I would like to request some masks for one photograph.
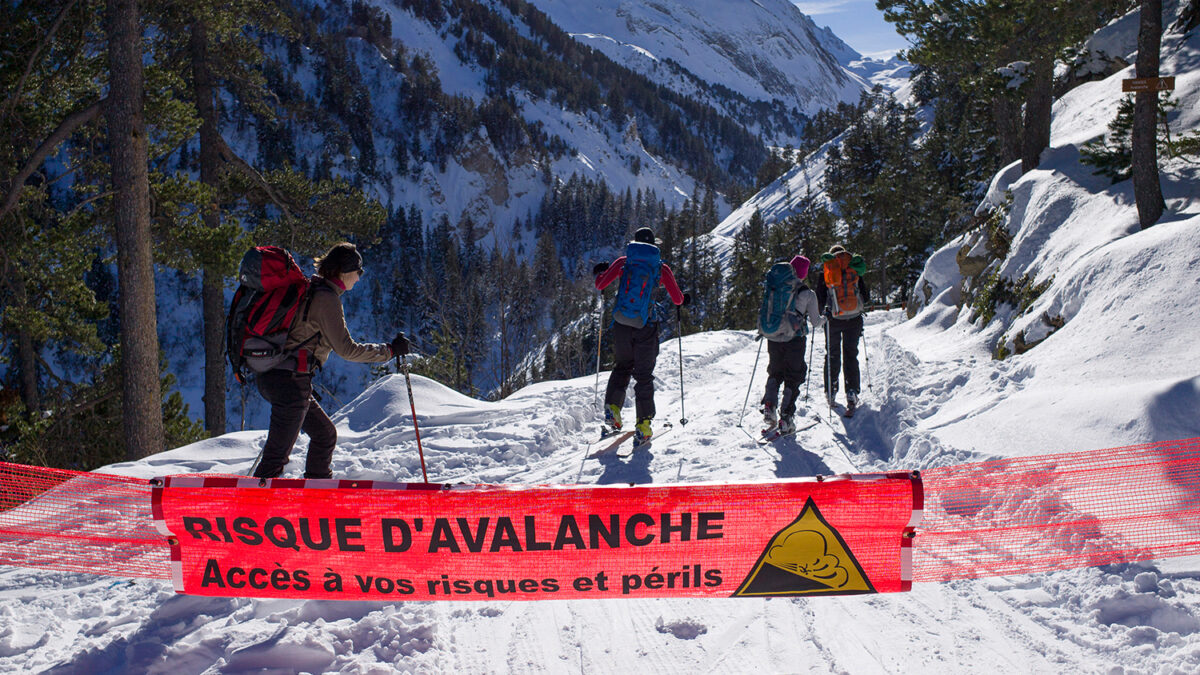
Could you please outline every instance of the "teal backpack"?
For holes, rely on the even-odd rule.
[[[616,301],[613,311],[613,318],[615,322],[638,328],[644,327],[648,321],[653,293],[661,278],[661,257],[658,247],[650,243],[632,242],[627,245],[626,255]]]
[[[788,341],[797,335],[797,329],[794,323],[799,323],[799,329],[802,335],[805,328],[803,322],[794,322],[787,316],[792,307],[795,295],[802,286],[796,276],[792,265],[787,262],[776,262],[766,273],[764,281],[764,294],[761,303],[757,327],[761,335],[771,341]]]

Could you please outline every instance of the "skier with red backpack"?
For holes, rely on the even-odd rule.
[[[613,321],[611,335],[615,363],[605,393],[605,424],[611,432],[622,428],[621,411],[625,401],[627,387],[631,376],[636,380],[634,390],[637,422],[635,428],[635,447],[649,441],[653,434],[651,422],[655,415],[653,372],[659,350],[657,317],[652,316],[653,292],[660,283],[676,306],[686,305],[691,298],[680,291],[670,267],[662,261],[656,239],[651,229],[644,227],[635,231],[634,240],[627,245],[626,255],[617,258],[612,264],[599,263],[593,268],[596,289],[602,290],[619,279],[617,299],[612,311]]]
[[[234,295],[227,324],[227,352],[237,380],[244,382],[249,370],[255,372],[257,389],[271,405],[270,427],[254,477],[273,478],[281,475],[301,430],[310,437],[304,479],[332,478],[330,463],[337,439],[336,428],[313,394],[313,376],[333,352],[350,362],[379,363],[410,352],[408,341],[402,332],[390,343],[357,343],[348,332],[341,300],[342,294],[352,289],[365,272],[362,257],[353,244],[342,242],[315,260],[317,270],[311,279],[306,278],[287,251],[277,247],[263,246],[249,250],[243,259],[239,273],[241,286]]]
[[[863,334],[865,305],[869,302],[869,293],[864,280],[866,265],[861,255],[853,255],[840,245],[836,245],[822,256],[822,283],[818,283],[816,291],[821,311],[828,318],[826,334],[827,356],[824,373],[824,388],[829,406],[834,408],[838,389],[838,374],[843,371],[847,405],[844,415],[850,418],[855,412],[859,403],[860,373],[858,361],[858,344]]]
[[[807,375],[805,355],[807,333],[805,319],[816,329],[826,322],[819,312],[817,296],[804,282],[810,267],[810,261],[805,256],[797,255],[789,261],[777,261],[767,272],[764,279],[764,293],[757,323],[758,339],[766,338],[769,358],[766,388],[761,403],[764,422],[763,435],[769,438],[787,435],[795,431],[794,417],[800,384],[805,382]],[[778,403],[781,383],[784,390],[782,405]]]

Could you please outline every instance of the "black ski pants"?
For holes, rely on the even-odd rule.
[[[845,390],[856,394],[860,393],[860,372],[858,360],[858,350],[864,324],[863,317],[859,316],[849,320],[831,319],[827,322],[827,339],[828,353],[824,371],[824,389],[829,396],[835,396],[838,391],[838,373],[844,371]]]
[[[606,389],[605,404],[614,404],[621,408],[624,404],[626,391],[631,376],[636,380],[634,388],[637,420],[653,418],[656,412],[654,400],[654,379],[653,372],[659,351],[658,322],[650,322],[640,329],[613,322],[611,334],[615,363]]]
[[[299,375],[291,371],[276,369],[257,375],[256,382],[258,390],[271,405],[270,426],[262,454],[262,459],[254,474],[257,478],[273,478],[281,475],[300,432],[306,433],[310,438],[304,478],[331,478],[331,459],[337,439],[336,428],[328,415],[314,398],[311,374]]]
[[[782,342],[768,341],[767,349],[769,357],[767,369],[768,378],[762,404],[776,408],[779,401],[779,389],[782,383],[784,391],[782,406],[777,408],[781,418],[790,418],[796,413],[796,403],[800,385],[806,381],[807,367],[805,360],[806,339],[805,335],[799,335],[790,340]]]

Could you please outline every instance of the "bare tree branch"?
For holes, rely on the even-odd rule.
[[[223,160],[237,168],[243,174],[264,190],[269,199],[282,211],[286,220],[290,221],[294,218],[286,202],[257,170],[244,160],[239,157],[227,144],[221,136],[217,135],[218,150]]]
[[[9,184],[3,205],[0,209],[0,218],[4,217],[15,208],[25,182],[55,149],[62,142],[83,125],[99,117],[107,101],[106,97],[97,101],[89,106],[69,115],[41,144],[34,152]]]

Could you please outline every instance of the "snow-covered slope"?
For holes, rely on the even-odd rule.
[[[808,115],[842,101],[856,101],[863,87],[862,81],[844,70],[838,60],[826,50],[822,37],[825,33],[788,0],[604,0],[584,3],[571,0],[532,0],[535,5],[576,38],[617,61],[671,87],[683,89],[687,84],[673,79],[673,72],[662,63],[670,59],[706,83],[723,86],[754,100],[768,101],[775,99]]]
[[[915,424],[916,428],[938,427],[951,446],[1008,455],[1028,424],[1043,431],[1051,447],[1092,446],[1118,436],[1137,442],[1177,438],[1193,429],[1200,406],[1200,348],[1193,331],[1200,323],[1200,307],[1171,297],[1190,294],[1200,279],[1200,168],[1192,161],[1161,157],[1161,185],[1168,209],[1156,226],[1141,231],[1130,180],[1114,184],[1079,162],[1079,146],[1103,134],[1121,99],[1121,79],[1133,76],[1131,67],[1101,81],[1080,85],[1056,102],[1051,146],[1037,170],[1021,175],[1018,162],[998,173],[981,209],[995,208],[1011,198],[1004,224],[1012,238],[1008,253],[965,281],[959,258],[988,261],[982,231],[971,232],[950,242],[930,258],[914,299],[915,320],[894,335],[911,346],[916,340],[936,351],[972,350],[991,367],[972,371],[954,382],[954,390],[965,394],[956,406]],[[978,289],[994,272],[1015,283],[1024,277],[1046,288],[1023,313],[1002,303],[991,323],[971,322],[975,311],[962,305],[964,289]],[[1200,34],[1184,40],[1170,33],[1164,41],[1162,73],[1178,73],[1175,100],[1188,101],[1200,96]],[[1174,134],[1200,130],[1200,109],[1183,105],[1168,119]],[[988,354],[1019,352],[1030,344],[1033,349],[993,362]],[[1051,422],[1066,417],[1076,422],[1059,428]],[[981,423],[992,429],[986,436],[976,432]],[[1039,387],[1026,387],[1025,382],[1036,375]],[[938,328],[927,334],[916,327]],[[1123,21],[1127,30],[1138,23]]]

